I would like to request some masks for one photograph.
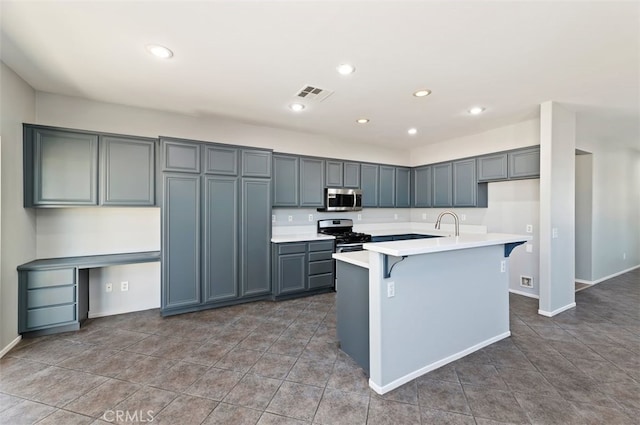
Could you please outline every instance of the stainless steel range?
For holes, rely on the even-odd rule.
[[[350,219],[324,219],[317,222],[317,232],[323,234],[335,236],[336,240],[335,248],[335,252],[342,252],[359,251],[363,249],[362,244],[371,241],[371,235],[362,233],[353,232],[353,221]]]

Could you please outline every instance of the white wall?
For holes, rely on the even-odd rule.
[[[22,123],[35,120],[35,94],[33,89],[7,66],[0,61],[0,110],[1,122],[0,126],[1,136],[1,182],[0,251],[2,255],[0,262],[0,352],[17,339],[18,275],[15,267],[36,258],[36,222],[34,210],[23,209],[22,140]]]

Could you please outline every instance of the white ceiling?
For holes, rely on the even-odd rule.
[[[486,130],[537,116],[540,102],[552,100],[573,106],[578,112],[600,117],[599,129],[612,138],[612,122],[623,127],[627,138],[631,130],[637,144],[637,124],[640,113],[640,2],[530,1],[264,1],[82,1],[2,1],[2,60],[37,90],[200,116],[217,115],[270,126],[300,130],[346,140],[408,148]],[[336,92],[321,103],[309,104],[303,113],[292,113],[287,107],[297,91],[307,84]],[[176,55],[165,62],[150,56],[143,47],[150,42],[169,46]],[[334,67],[343,62],[354,64],[357,72],[349,76],[338,75]],[[472,117],[465,111],[473,105],[486,106],[485,113]],[[434,91],[426,98],[414,98],[411,93],[423,87]],[[360,116],[372,119],[366,126],[354,123]],[[416,127],[420,133],[409,137],[407,128]]]

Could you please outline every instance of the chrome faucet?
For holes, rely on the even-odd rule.
[[[454,211],[444,210],[446,211],[441,212],[437,218],[435,225],[435,229],[440,229],[441,220],[444,215],[450,215],[454,218],[455,224],[455,236],[459,236],[459,219],[456,213],[452,212]]]

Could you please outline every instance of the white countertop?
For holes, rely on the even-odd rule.
[[[328,240],[332,240],[336,238],[333,236],[314,233],[297,233],[293,234],[289,234],[273,235],[270,242],[277,243],[296,242],[309,241]]]
[[[465,233],[458,236],[408,240],[374,243],[367,243],[362,246],[365,250],[377,252],[384,254],[398,257],[405,256],[448,251],[511,243],[520,242],[524,242],[532,239],[532,236],[528,235],[503,234],[499,233],[472,234]]]
[[[355,265],[361,267],[369,269],[369,251],[364,251],[358,251],[339,253],[334,253],[332,256],[334,259]]]

